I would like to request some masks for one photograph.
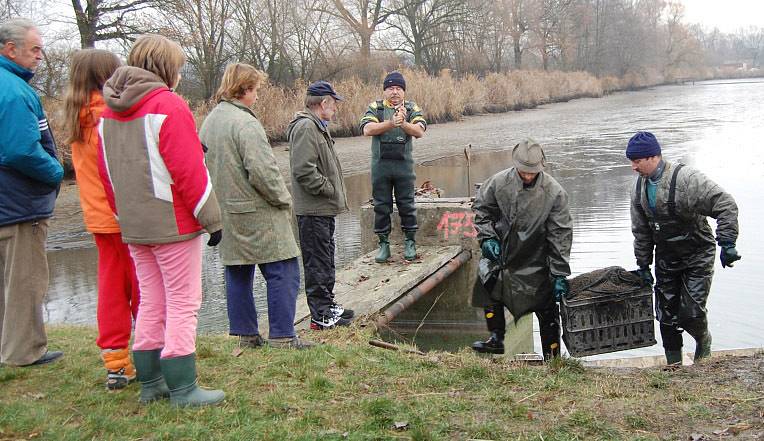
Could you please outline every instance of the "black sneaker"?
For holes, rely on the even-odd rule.
[[[340,317],[344,319],[352,319],[355,315],[353,310],[344,307],[337,303],[333,303],[330,309],[333,314]]]
[[[339,326],[350,326],[351,320],[343,318],[339,315],[335,315],[330,317],[323,317],[319,319],[311,318],[310,328],[313,330],[321,330],[330,329]]]
[[[257,334],[249,336],[239,336],[239,346],[243,348],[248,348],[253,349],[261,347],[265,344],[264,340],[260,334]]]
[[[479,353],[500,354],[504,354],[505,351],[504,348],[503,340],[500,340],[493,332],[487,341],[477,341],[472,344],[472,349]]]

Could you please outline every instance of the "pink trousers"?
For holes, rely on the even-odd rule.
[[[197,317],[202,298],[201,277],[202,235],[183,242],[153,245],[142,245],[128,244],[134,261],[140,289],[140,302],[136,324],[133,350],[153,350],[162,348],[161,357],[166,358],[184,356],[195,352]]]

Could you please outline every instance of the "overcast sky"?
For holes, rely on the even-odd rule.
[[[685,10],[685,23],[699,23],[708,28],[718,27],[723,32],[734,32],[742,27],[755,26],[764,27],[764,0],[684,0]]]

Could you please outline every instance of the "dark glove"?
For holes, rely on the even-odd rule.
[[[220,242],[222,238],[222,230],[218,230],[210,234],[210,237],[207,243],[208,246],[212,247],[217,246]]]
[[[500,247],[498,240],[490,238],[483,241],[481,245],[482,256],[492,261],[497,262],[499,261],[501,252]]]
[[[735,247],[734,243],[725,242],[720,244],[721,246],[720,260],[723,267],[733,267],[733,263],[741,259],[741,257],[738,253]]]
[[[654,280],[649,266],[645,266],[647,267],[642,267],[634,272],[642,281],[645,286],[654,286]]]
[[[556,302],[560,302],[563,298],[567,298],[569,294],[569,286],[568,282],[566,278],[562,276],[555,276],[553,280],[553,295]]]

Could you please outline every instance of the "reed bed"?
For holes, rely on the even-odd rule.
[[[456,79],[447,69],[434,77],[420,70],[402,69],[407,82],[407,99],[415,101],[423,110],[425,117],[430,124],[459,120],[462,116],[484,113],[493,113],[532,108],[542,104],[565,101],[583,97],[600,97],[617,91],[632,90],[689,79],[702,80],[717,78],[734,78],[753,75],[731,69],[706,69],[696,71],[672,70],[662,74],[657,68],[627,73],[621,77],[611,76],[597,77],[587,72],[579,71],[566,72],[558,71],[520,70],[503,73],[490,73],[483,77],[471,75]],[[254,109],[272,143],[286,141],[286,130],[295,113],[303,108],[306,83],[298,82],[291,89],[268,84],[259,89],[259,98]],[[333,137],[360,136],[359,122],[371,102],[381,98],[383,74],[377,81],[370,83],[357,78],[341,79],[333,84],[338,93],[344,97],[331,126]],[[56,137],[60,141],[65,139],[61,129],[63,121],[61,100],[48,98],[43,101]],[[215,102],[190,103],[199,127]],[[70,148],[61,142],[60,150],[67,174],[71,175]]]

